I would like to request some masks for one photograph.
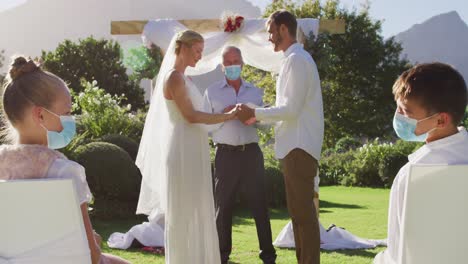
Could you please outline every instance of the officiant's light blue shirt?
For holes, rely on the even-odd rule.
[[[263,90],[256,87],[252,84],[242,80],[238,95],[234,88],[227,83],[226,78],[213,84],[205,91],[204,98],[204,105],[205,111],[213,113],[222,113],[225,108],[231,105],[235,105],[239,103],[251,103],[259,106],[263,106]],[[236,146],[251,143],[257,143],[258,141],[257,129],[253,126],[247,126],[238,120],[226,121],[220,128],[212,132],[212,138],[215,143],[227,144]]]

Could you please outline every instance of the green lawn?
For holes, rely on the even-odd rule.
[[[364,238],[380,239],[386,237],[387,214],[389,189],[381,189],[339,187],[320,187],[320,220],[323,226],[327,227],[332,223],[345,228],[354,234]],[[236,213],[233,231],[233,252],[231,256],[232,263],[262,263],[258,258],[258,245],[254,223],[249,214],[246,210],[240,210]],[[327,251],[321,250],[321,263],[352,264],[372,263],[372,260],[376,253],[385,249],[381,247],[371,250],[355,250]],[[141,252],[137,250],[130,250],[126,251],[110,249],[103,244],[104,251],[118,255],[125,258],[135,264],[158,263],[164,263],[163,257]],[[111,222],[93,221],[95,229],[106,239],[110,233],[117,231],[126,232],[132,225],[143,222],[143,218],[122,221],[118,220]],[[274,240],[284,226],[289,220],[286,209],[272,209],[271,214],[271,222]],[[282,249],[277,249],[277,264],[296,263],[294,250]]]

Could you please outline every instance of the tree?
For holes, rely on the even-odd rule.
[[[126,99],[121,104],[131,104],[134,110],[141,108],[145,105],[144,100],[144,91],[141,89],[136,81],[129,79],[121,59],[121,49],[119,44],[111,40],[97,40],[92,37],[88,37],[75,43],[69,40],[60,43],[56,50],[51,52],[42,51],[42,60],[46,69],[58,75],[68,83],[71,89],[78,93],[84,90],[82,79],[88,82],[97,81],[100,87],[112,95],[120,95],[125,94]]]
[[[401,45],[392,38],[384,40],[381,34],[381,22],[372,20],[369,16],[368,6],[359,12],[355,10],[351,11],[339,8],[339,0],[329,0],[322,5],[319,1],[305,0],[299,4],[290,0],[278,0],[267,7],[264,15],[267,16],[276,10],[285,9],[295,14],[297,18],[344,19],[346,23],[346,33],[337,35],[320,34],[315,41],[313,36],[308,36],[304,47],[313,57],[317,64],[321,80],[324,107],[325,123],[325,135],[324,148],[332,147],[341,137],[348,136],[362,138],[369,138],[380,137],[391,134],[392,129],[391,121],[395,108],[391,88],[398,75],[409,67],[408,61],[400,59]],[[273,81],[262,80],[263,83],[269,83],[269,87],[265,87],[267,96],[274,97],[274,88]],[[269,74],[262,74],[260,70],[254,69],[250,74],[248,79],[256,79],[252,76],[263,76],[263,78],[271,78]]]
[[[153,44],[151,48],[147,48],[143,45],[136,48],[129,49],[124,56],[124,65],[129,68],[133,70],[133,72],[129,78],[139,82],[143,79],[153,79],[157,74],[161,65],[163,56],[160,48]]]

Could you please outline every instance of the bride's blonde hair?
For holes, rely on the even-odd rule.
[[[175,53],[177,56],[180,52],[182,45],[186,45],[190,48],[194,43],[199,42],[203,42],[204,38],[199,33],[192,30],[185,30],[183,31],[178,33],[177,39],[176,40]]]

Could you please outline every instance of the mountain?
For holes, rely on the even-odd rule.
[[[439,61],[452,65],[462,74],[468,83],[468,27],[456,11],[446,13],[435,16],[420,24],[414,25],[409,29],[396,35],[395,39],[402,44],[403,50],[403,56],[405,56],[413,63],[417,63]]]

